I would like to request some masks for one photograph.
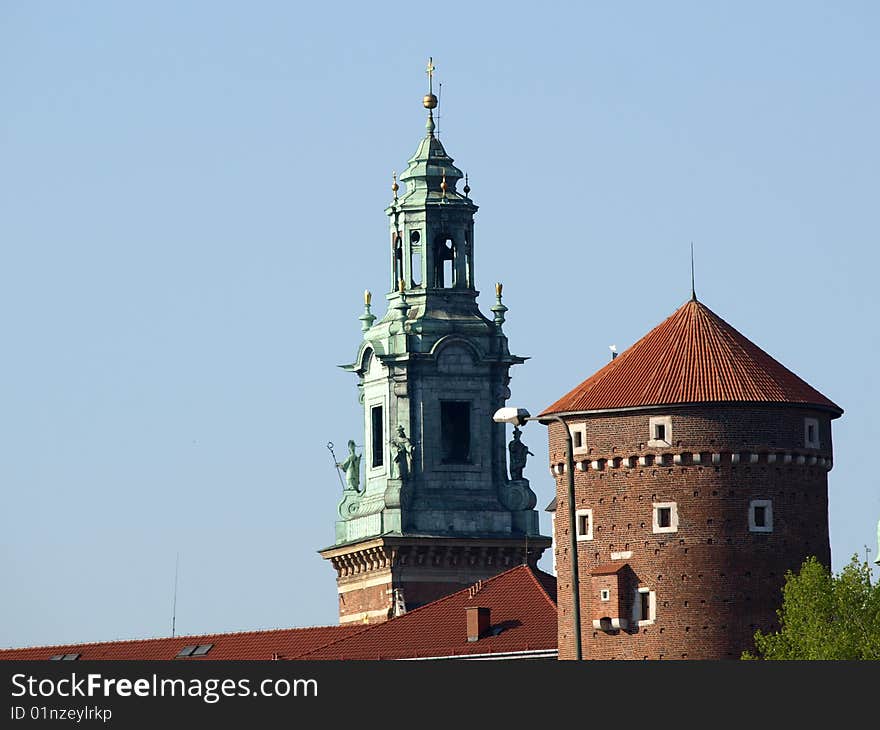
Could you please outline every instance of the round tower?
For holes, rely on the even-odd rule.
[[[572,598],[569,545],[578,544],[581,637],[584,659],[737,659],[752,646],[755,630],[774,630],[786,570],[796,571],[810,554],[830,566],[827,475],[832,466],[831,422],[844,411],[791,372],[694,298],[626,351],[540,414],[562,416],[571,433],[575,471],[575,541],[569,534],[564,426],[549,421],[551,470],[557,479],[555,552],[559,584],[559,658],[573,658]]]

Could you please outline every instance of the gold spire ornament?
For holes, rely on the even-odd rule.
[[[503,287],[503,283],[499,282],[495,284],[496,296],[500,298],[502,295]]]
[[[371,303],[371,298],[372,296],[370,290],[365,290],[364,293],[364,302],[366,307],[370,307]]]
[[[393,183],[391,187],[395,201],[398,197],[398,193],[399,187],[397,180],[396,171],[392,171]]]
[[[433,64],[432,57],[429,57],[429,59],[426,70],[429,81],[429,93],[423,97],[423,106],[430,110],[436,108],[438,103],[438,99],[433,93],[433,74],[435,67]]]
[[[447,194],[448,185],[447,185],[445,169],[444,167],[443,172],[442,179],[440,187],[441,187],[443,197],[446,198]]]
[[[405,292],[405,283],[403,278],[400,278],[398,283],[398,287],[400,294],[404,294]]]

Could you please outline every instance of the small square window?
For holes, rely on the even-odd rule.
[[[660,448],[670,446],[672,441],[672,425],[670,416],[649,417],[648,447]]]
[[[569,427],[572,439],[572,446],[574,451],[579,452],[583,452],[587,450],[586,425],[585,423],[570,425]]]
[[[750,532],[773,532],[773,513],[771,500],[751,500],[749,508],[748,522]]]
[[[589,540],[593,540],[593,532],[592,509],[582,509],[576,511],[576,532],[578,541]]]
[[[677,532],[678,528],[678,521],[677,504],[674,502],[665,502],[663,503],[653,503],[653,523],[652,527],[653,533],[670,533]]]
[[[600,600],[603,601],[610,601],[610,590],[608,589],[601,589],[600,592]]]

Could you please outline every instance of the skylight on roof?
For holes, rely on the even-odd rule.
[[[212,644],[205,644],[203,645],[192,645],[186,646],[177,654],[176,658],[182,658],[206,655],[214,645]]]
[[[79,659],[81,655],[78,653],[71,653],[67,654],[59,654],[51,656],[48,660],[55,661],[66,660],[71,661]]]

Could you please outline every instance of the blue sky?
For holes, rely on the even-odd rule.
[[[440,138],[469,179],[477,205],[476,280],[487,312],[496,280],[504,282],[511,350],[533,358],[513,371],[511,403],[537,412],[604,364],[614,342],[621,351],[674,311],[690,295],[689,243],[695,244],[698,295],[709,307],[846,410],[834,426],[835,466],[829,477],[833,568],[876,544],[880,489],[872,462],[878,431],[877,222],[880,111],[877,4],[866,2],[597,3],[400,5],[259,3],[6,3],[0,9],[0,377],[0,576],[7,596],[0,606],[0,646],[168,635],[176,553],[181,553],[177,629],[184,633],[335,623],[334,571],[315,552],[331,543],[339,487],[325,443],[355,437],[360,421],[354,377],[336,368],[355,356],[365,287],[382,303],[388,277],[386,207],[392,169],[402,170],[424,131],[425,58],[432,54],[442,87]],[[522,438],[537,455],[526,469],[543,507],[552,497],[544,428],[532,424]]]

